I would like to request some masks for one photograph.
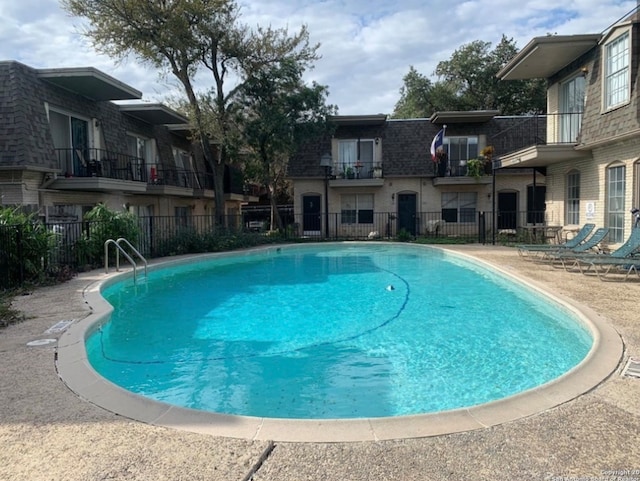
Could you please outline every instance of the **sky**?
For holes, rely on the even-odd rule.
[[[449,59],[455,50],[472,41],[481,40],[496,45],[504,34],[522,48],[534,37],[550,34],[566,35],[602,32],[637,6],[635,1],[619,0],[440,0],[237,0],[241,6],[241,20],[249,26],[287,27],[292,34],[306,24],[312,43],[321,43],[318,53],[322,56],[304,78],[328,86],[328,102],[337,106],[341,115],[391,114],[399,98],[404,76],[413,65],[419,72],[435,81],[434,72],[438,62]],[[119,63],[95,52],[89,40],[81,34],[82,20],[68,16],[57,0],[0,0],[0,60],[15,60],[35,68],[94,67],[143,92],[143,99],[152,102],[167,102],[177,95],[178,89],[174,81],[156,70],[142,65],[133,57]],[[205,89],[212,85],[202,75],[197,87]]]

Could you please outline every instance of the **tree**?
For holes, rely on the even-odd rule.
[[[268,189],[271,207],[271,229],[283,227],[277,208],[276,199],[276,187],[283,182],[289,157],[294,153],[301,142],[323,135],[328,129],[328,117],[335,114],[337,110],[334,106],[326,105],[327,87],[313,82],[310,87],[303,82],[304,65],[292,60],[286,60],[258,71],[243,84],[239,97],[242,109],[238,111],[238,122],[242,127],[245,139],[255,161],[253,172],[257,179]]]
[[[296,34],[290,37],[287,29],[258,28],[253,31],[239,22],[239,6],[232,0],[173,0],[151,1],[129,0],[62,0],[63,7],[73,15],[86,18],[90,25],[86,32],[97,50],[120,60],[132,54],[142,61],[171,73],[181,84],[189,103],[195,133],[200,142],[206,162],[211,166],[214,177],[216,219],[221,223],[224,212],[224,198],[223,185],[225,165],[232,160],[229,155],[231,141],[233,102],[239,88],[257,70],[286,58],[305,64],[317,59],[318,45],[309,46],[309,36],[305,26]],[[208,97],[212,102],[208,109],[210,115],[205,117],[201,100],[193,84],[195,74],[203,69],[211,74],[212,84]],[[231,89],[226,84],[230,76],[237,82]],[[212,141],[217,146],[215,158],[211,147]]]
[[[491,43],[478,40],[462,46],[454,52],[449,60],[438,62],[435,72],[439,80],[434,83],[411,67],[409,72],[403,79],[404,84],[400,91],[401,97],[395,108],[393,116],[398,118],[427,117],[436,111],[473,110],[498,110],[504,115],[514,115],[537,112],[544,112],[546,108],[546,87],[543,80],[500,81],[496,75],[515,55],[518,51],[514,41],[503,36],[498,45],[491,51]]]

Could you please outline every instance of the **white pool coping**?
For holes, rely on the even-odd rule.
[[[614,328],[593,310],[571,299],[551,293],[540,285],[475,257],[444,249],[448,253],[485,265],[507,277],[514,279],[565,307],[588,329],[593,338],[593,347],[582,362],[560,377],[546,384],[510,397],[476,406],[435,413],[382,418],[321,420],[286,419],[219,414],[174,406],[137,395],[114,384],[99,375],[89,363],[85,347],[85,339],[109,318],[113,307],[99,294],[105,286],[132,274],[131,270],[119,273],[104,274],[104,278],[88,285],[82,293],[92,312],[89,316],[69,327],[61,336],[58,342],[56,366],[60,377],[67,386],[80,397],[111,412],[141,422],[193,432],[235,438],[289,442],[355,442],[426,437],[475,430],[505,423],[537,414],[567,402],[595,388],[617,369],[623,357],[623,342]],[[148,269],[153,270],[170,265],[198,262],[205,258],[237,255],[238,251],[164,260],[150,265]],[[285,249],[291,246],[267,246],[247,250],[246,253],[267,250]]]

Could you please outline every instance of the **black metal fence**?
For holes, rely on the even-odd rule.
[[[425,212],[407,215],[385,212],[357,211],[340,213],[297,215],[287,211],[284,216],[285,228],[275,232],[270,229],[269,222],[253,213],[225,217],[223,225],[216,225],[212,216],[168,217],[138,217],[137,239],[129,239],[140,253],[149,258],[201,252],[212,252],[275,242],[376,239],[409,241],[415,238],[421,238],[435,242],[457,242],[506,243],[536,240],[544,243],[545,237],[531,238],[536,231],[528,221],[532,214],[525,212],[502,213],[494,217],[492,212],[469,213],[461,215],[448,213],[449,221],[443,220],[443,212]],[[34,229],[27,225],[0,225],[0,288],[5,289],[18,287],[28,282],[40,282],[44,279],[59,279],[62,273],[68,274],[104,265],[104,241],[101,237],[104,230],[99,222],[82,221],[69,223],[38,224],[38,237],[34,237]]]

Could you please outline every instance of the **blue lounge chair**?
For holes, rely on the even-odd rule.
[[[573,249],[584,242],[596,226],[592,223],[588,223],[583,225],[583,226],[574,237],[561,244],[525,244],[516,246],[518,250],[518,254],[523,257],[536,257],[543,253],[551,251],[556,251],[566,249]]]
[[[598,228],[586,241],[571,249],[566,249],[544,252],[541,258],[542,261],[552,261],[550,262],[560,261],[565,269],[566,269],[565,261],[583,255],[596,254],[596,249],[598,249],[601,242],[605,239],[609,232],[609,228],[603,227],[605,228]]]
[[[625,274],[624,280],[626,281],[631,272],[635,272],[640,278],[640,257],[636,256],[639,252],[640,248],[640,228],[633,228],[631,234],[625,243],[611,253],[606,255],[584,256],[575,257],[573,266],[577,267],[584,275],[592,270],[597,274],[601,281],[614,269]]]

